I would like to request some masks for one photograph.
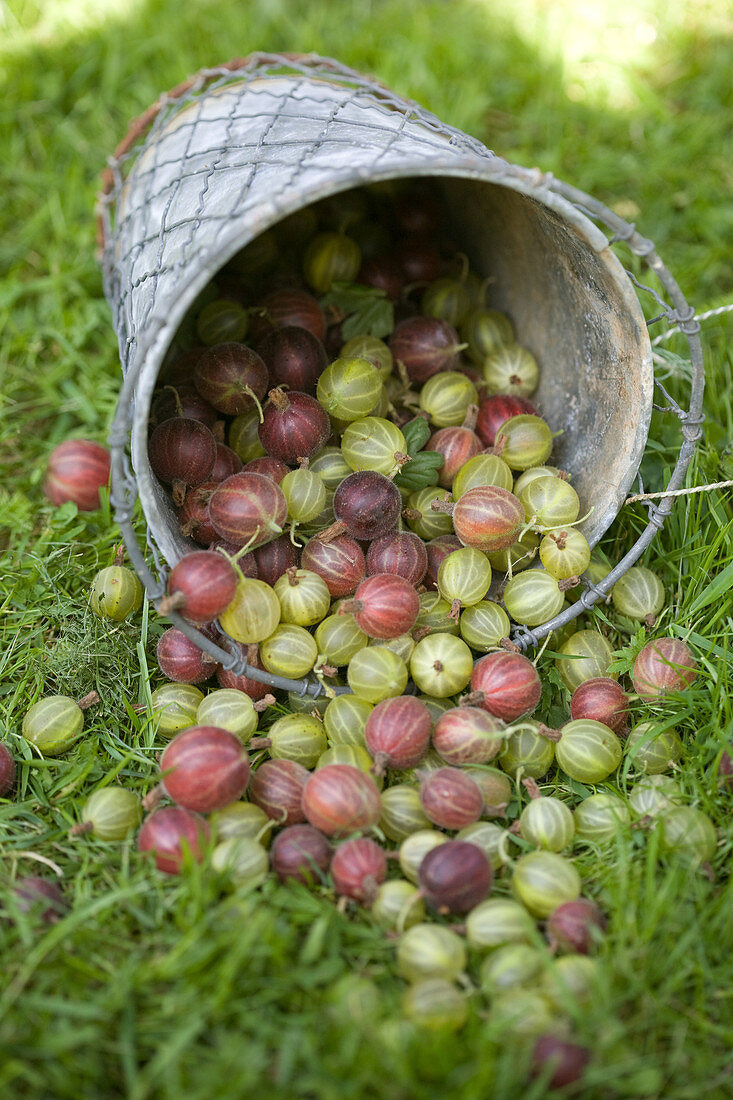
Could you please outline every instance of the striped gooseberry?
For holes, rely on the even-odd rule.
[[[410,671],[414,681],[420,691],[438,698],[444,698],[462,691],[469,683],[473,669],[473,657],[469,648],[463,640],[453,635],[441,632],[429,635],[421,639],[416,645],[410,660]]]
[[[292,679],[299,679],[308,673],[316,663],[319,652],[317,642],[305,628],[289,623],[280,623],[272,634],[259,644],[260,659],[265,669],[270,673]]]
[[[451,614],[458,621],[461,609],[479,603],[486,595],[490,586],[492,574],[491,566],[486,557],[481,551],[471,547],[463,547],[448,554],[440,564],[437,577],[437,585],[440,595],[451,604]]]
[[[503,992],[513,991],[522,987],[530,987],[536,985],[543,968],[543,957],[535,946],[527,943],[516,942],[498,946],[485,957],[479,969],[479,981],[481,989],[491,997]]]
[[[318,402],[329,415],[343,421],[351,422],[367,416],[372,412],[382,393],[382,381],[380,372],[369,360],[355,356],[337,358],[320,375],[316,391]]]
[[[367,334],[360,334],[347,341],[341,349],[340,356],[349,358],[354,356],[367,359],[377,368],[383,381],[392,374],[394,362],[392,354],[389,347],[383,340]]]
[[[240,472],[243,466],[241,458],[229,447],[225,444],[217,441],[215,462],[209,477],[211,481],[219,483],[235,473]]]
[[[470,911],[466,918],[466,934],[469,945],[476,950],[482,951],[491,950],[512,943],[531,943],[535,932],[535,924],[524,906],[511,898],[498,897],[485,900]]]
[[[581,880],[577,870],[569,860],[555,852],[537,851],[521,856],[515,864],[511,884],[514,895],[529,911],[532,915],[540,919],[548,917],[557,907],[565,902],[574,900],[581,895]]]
[[[377,824],[380,814],[380,793],[373,779],[358,768],[343,764],[324,766],[312,773],[305,782],[302,795],[302,810],[308,821],[328,836],[343,836],[355,831],[369,828]]]
[[[45,757],[61,755],[74,744],[83,730],[84,720],[83,710],[77,702],[67,696],[55,695],[40,699],[27,710],[22,721],[22,736]]]
[[[230,425],[227,438],[228,444],[245,464],[265,455],[265,449],[259,439],[259,429],[260,425],[259,412],[255,406],[235,418]]]
[[[223,554],[215,551],[201,550],[185,555],[175,564],[168,578],[168,598],[159,607],[159,613],[165,615],[170,610],[178,610],[189,621],[202,624],[212,622],[226,609],[234,598],[237,586],[237,573],[232,565]]]
[[[509,395],[528,398],[536,391],[539,381],[539,368],[535,359],[527,349],[517,343],[503,345],[490,352],[479,366],[489,394]]]
[[[252,320],[252,327],[263,341],[266,328],[273,326],[275,330],[292,327],[307,330],[321,342],[326,335],[325,317],[317,299],[305,289],[297,287],[283,287],[268,292],[260,299]],[[308,389],[306,385],[296,384],[290,379],[276,377],[275,364],[268,363],[268,369],[277,382],[285,382],[293,388],[301,390]],[[314,377],[312,385],[316,385]]]
[[[628,695],[616,680],[607,676],[601,676],[583,681],[573,692],[570,703],[570,713],[572,719],[589,718],[602,722],[619,735],[626,724],[629,712],[629,702]]]
[[[251,698],[242,692],[234,689],[221,688],[208,693],[201,701],[196,712],[194,725],[203,726],[213,726],[225,729],[234,734],[243,742],[247,742],[257,728],[259,716]]]
[[[524,533],[506,549],[496,552],[490,552],[486,555],[495,571],[512,575],[530,567],[536,558],[539,541],[538,537],[533,531],[525,529]]]
[[[664,587],[658,576],[650,570],[641,566],[633,566],[615,583],[611,591],[614,606],[619,613],[629,618],[645,622],[650,628],[664,605],[665,597]]]
[[[217,662],[209,653],[199,647],[196,642],[175,627],[171,627],[160,636],[156,649],[156,657],[160,670],[167,679],[183,684],[196,684],[205,682],[213,676],[216,670]]]
[[[92,793],[83,806],[80,823],[72,828],[71,833],[75,835],[90,832],[101,840],[121,841],[140,824],[142,813],[141,803],[137,794],[131,790],[115,785],[110,785]]]
[[[144,822],[138,836],[138,851],[143,852],[152,851],[157,869],[168,874],[179,874],[183,869],[188,858],[195,862],[201,862],[209,835],[209,828],[205,819],[198,814],[180,806],[168,806],[156,810]]]
[[[456,839],[463,840],[477,846],[483,851],[493,870],[498,870],[509,861],[504,852],[504,846],[508,836],[507,830],[492,822],[480,820],[462,828],[456,835]]]
[[[542,465],[551,454],[553,435],[547,423],[540,416],[524,413],[510,418],[497,428],[494,446],[497,452],[512,470],[525,470],[531,466]]]
[[[267,738],[270,742],[268,749],[272,759],[292,760],[309,770],[315,766],[321,754],[325,751],[327,744],[322,722],[311,714],[284,714],[267,730]]]
[[[691,806],[676,806],[661,814],[661,849],[668,854],[673,854],[688,862],[696,865],[700,863],[709,862],[714,856],[717,846],[717,836],[715,827],[709,816],[701,810]]]
[[[98,571],[93,578],[90,594],[90,605],[95,614],[120,622],[139,609],[142,603],[143,595],[142,585],[134,572],[125,566],[115,564]]]
[[[540,700],[541,688],[540,677],[531,661],[522,654],[503,651],[487,655],[476,662],[471,678],[471,692],[477,694],[476,700],[471,699],[471,705],[478,705],[495,716],[509,722],[533,712]]]
[[[265,760],[258,766],[251,779],[248,794],[249,799],[279,824],[286,826],[300,823],[305,820],[302,804],[303,789],[309,777],[309,771],[293,760]]]
[[[191,684],[165,683],[152,692],[151,699],[152,714],[157,720],[157,730],[164,735],[171,735],[196,724],[198,708],[204,698],[204,694],[195,686]]]
[[[431,821],[442,829],[453,830],[460,829],[478,820],[482,813],[483,801],[479,788],[470,776],[457,768],[443,767],[422,776],[420,786],[420,799],[423,810]]]
[[[354,599],[344,601],[339,608],[339,614],[352,613],[359,628],[372,638],[389,639],[408,632],[414,627],[420,608],[419,597],[413,585],[402,577],[391,573],[377,573],[365,578],[356,590]]]
[[[317,652],[323,656],[328,664],[338,667],[347,665],[355,654],[367,645],[369,640],[368,635],[360,629],[352,615],[335,613],[322,620],[315,632],[315,641]]]
[[[451,606],[437,591],[420,593],[420,611],[415,625],[414,636],[419,639],[428,634],[439,633],[448,633],[454,635],[459,635],[458,625],[451,615]]]
[[[484,803],[482,818],[491,818],[504,816],[505,809],[512,797],[512,788],[509,778],[504,772],[492,767],[484,766],[462,765],[466,773],[470,775],[481,791]]]
[[[558,852],[572,844],[575,832],[573,813],[565,803],[556,797],[542,796],[538,792],[525,807],[520,817],[521,836],[537,848]]]
[[[326,446],[315,455],[310,461],[309,468],[321,477],[328,492],[334,492],[345,478],[349,476],[352,471],[346,462],[340,447]]]
[[[414,767],[423,759],[429,747],[432,725],[431,716],[425,704],[413,696],[403,696],[383,700],[375,706],[368,718],[365,727],[365,744],[374,759],[376,774],[383,774],[387,768],[401,770]]]
[[[478,396],[475,384],[464,374],[458,371],[444,371],[429,378],[421,388],[419,399],[421,409],[426,413],[433,424],[440,428],[462,425],[470,406],[477,404]]]
[[[367,905],[371,905],[381,884],[386,879],[387,863],[385,852],[374,840],[366,837],[356,837],[345,841],[336,848],[331,861],[330,871],[337,894],[348,897]]]
[[[461,348],[457,330],[452,326],[439,318],[409,317],[399,322],[395,327],[390,337],[389,346],[395,361],[403,364],[412,383],[421,384],[440,371],[454,370],[458,363],[458,354]]]
[[[555,746],[553,741],[542,734],[540,723],[526,719],[507,730],[506,743],[499,757],[499,764],[506,773],[514,777],[539,779],[547,773],[555,758]]]
[[[425,449],[443,455],[444,462],[438,473],[438,482],[442,487],[450,489],[456,477],[474,457],[479,457],[479,453],[483,448],[483,444],[473,429],[477,406],[469,406],[463,425],[441,428],[428,439]],[[507,488],[511,488],[511,475],[509,475],[510,480]]]
[[[220,627],[236,641],[248,644],[262,641],[274,632],[281,619],[281,606],[275,591],[263,581],[257,579],[245,578],[238,582],[234,598],[225,611],[219,618]]]
[[[322,511],[327,501],[327,492],[322,480],[317,474],[305,468],[290,471],[285,475],[280,483],[280,487],[286,499],[288,516],[293,525],[301,523],[307,524],[315,519]]]
[[[496,603],[490,600],[483,599],[476,604],[463,610],[459,620],[460,635],[475,652],[484,653],[499,646],[503,639],[509,637],[510,621],[505,611]]]
[[[539,546],[539,554],[542,564],[549,574],[557,580],[562,580],[578,577],[587,569],[590,562],[590,547],[582,533],[573,528],[563,528],[544,535]]]
[[[524,510],[519,500],[510,492],[497,486],[478,486],[463,493],[453,507],[452,516],[455,533],[463,544],[489,553],[506,549],[517,540],[525,524]]]
[[[247,545],[251,548],[264,544],[282,533],[287,517],[287,504],[285,496],[279,486],[266,475],[242,471],[229,477],[214,490],[209,500],[209,516],[211,524],[220,537],[238,546]]]
[[[298,550],[288,534],[282,534],[238,559],[238,563],[241,570],[243,561],[250,557],[255,561],[256,572],[253,576],[271,586],[290,569],[298,566]]]
[[[205,305],[198,314],[196,321],[196,332],[199,340],[208,347],[220,344],[226,341],[242,341],[247,333],[249,318],[248,311],[237,301],[225,298],[216,298]]]
[[[93,511],[100,507],[99,491],[109,483],[111,458],[109,451],[97,442],[82,440],[65,440],[56,446],[49,455],[43,485],[43,493],[56,507],[71,501],[82,511]]]
[[[173,801],[189,810],[206,813],[224,806],[241,797],[249,780],[250,767],[247,752],[239,739],[229,731],[211,726],[196,726],[178,733],[166,747],[160,761],[163,789]]]
[[[270,689],[265,681],[252,678],[248,673],[254,670],[261,672],[266,672],[260,659],[258,645],[251,643],[245,645],[233,642],[232,646],[227,646],[239,658],[244,658],[247,666],[242,674],[236,674],[229,668],[225,669],[222,665],[218,666],[216,675],[220,687],[241,691],[246,694],[254,701],[263,701],[268,694]]]
[[[422,829],[429,829],[431,824],[420,804],[419,791],[413,786],[406,784],[396,784],[385,789],[381,795],[381,815],[379,821],[379,827],[390,840],[400,843],[408,836]]]
[[[697,676],[697,663],[689,647],[683,641],[669,637],[662,637],[646,644],[639,653],[635,661],[632,672],[632,680],[635,692],[644,700],[656,700],[669,691],[680,691],[692,684]]]
[[[323,294],[330,290],[333,282],[353,282],[358,274],[361,263],[361,251],[357,243],[343,233],[330,231],[320,233],[311,239],[304,253],[302,262],[303,274],[308,285],[318,294]]]
[[[543,569],[531,569],[518,574],[506,582],[503,599],[506,610],[514,621],[532,627],[537,626],[551,619],[561,611],[564,601],[564,596],[558,585],[558,581],[550,574]]]
[[[451,516],[453,508],[448,499],[450,495],[447,490],[438,487],[428,486],[410,494],[404,515],[411,530],[424,540],[433,540],[441,536],[453,534],[453,522]],[[438,508],[432,508],[434,502],[440,503]]]
[[[576,839],[593,843],[602,844],[614,839],[630,822],[629,810],[621,798],[607,792],[599,792],[584,799],[575,809],[574,814]]]
[[[400,657],[384,646],[374,646],[360,649],[350,661],[347,670],[347,679],[349,686],[355,695],[369,703],[375,704],[385,699],[402,695],[407,685],[408,671],[406,664]]]
[[[326,583],[318,574],[305,569],[291,568],[277,580],[272,589],[279,603],[281,617],[283,622],[290,623],[305,627],[314,625],[322,620],[330,609],[330,594]]]
[[[400,429],[390,421],[378,416],[373,415],[357,419],[348,424],[342,435],[341,449],[345,460],[352,471],[373,470],[387,476],[393,475],[405,460],[407,446],[405,438]]]
[[[267,454],[288,464],[293,465],[316,454],[324,445],[330,433],[330,422],[326,411],[315,398],[305,393],[275,388],[268,395],[269,399],[263,411],[263,419],[258,430],[259,439]]]
[[[438,845],[446,843],[449,839],[443,832],[430,828],[422,828],[412,833],[403,840],[400,845],[398,858],[402,872],[409,881],[416,884],[418,882],[419,868],[425,855]]]
[[[465,968],[467,960],[466,949],[462,940],[457,934],[443,925],[428,923],[419,923],[406,930],[399,940],[397,947],[397,963],[400,973],[410,982],[419,982],[425,979],[444,979],[450,981],[457,977]]]
[[[492,871],[489,861],[484,853],[477,845],[458,839],[453,839],[427,853],[420,866],[418,879],[421,890],[428,904],[439,913],[465,913],[483,901],[491,889]]]
[[[194,383],[201,396],[220,412],[228,416],[238,416],[252,406],[258,407],[267,390],[269,377],[267,367],[260,356],[252,349],[240,343],[218,343],[203,353],[194,369]]]
[[[356,695],[344,693],[330,700],[324,714],[324,727],[330,745],[343,744],[365,747],[365,730],[366,722],[372,710],[372,704]]]
[[[505,724],[479,707],[455,707],[445,712],[436,722],[433,732],[433,747],[447,764],[457,766],[469,764],[486,764],[498,754],[503,744],[502,732]]]
[[[557,670],[561,678],[570,691],[574,692],[578,686],[587,680],[602,677],[609,677],[609,669],[613,660],[613,650],[607,639],[596,630],[585,629],[573,633],[560,647],[559,652],[562,656],[557,657],[555,661]]]
[[[519,491],[518,497],[523,506],[527,521],[540,531],[563,527],[574,522],[578,518],[580,511],[580,503],[578,494],[569,482],[555,476],[547,475],[532,480]]]
[[[219,415],[212,405],[202,397],[190,382],[182,382],[176,385],[166,385],[156,395],[151,405],[150,424],[154,426],[176,416],[181,416],[200,421],[212,430],[219,419]]]
[[[216,459],[216,440],[210,429],[198,421],[183,417],[174,417],[158,425],[152,432],[148,445],[148,454],[151,467],[157,478],[163,483],[171,485],[174,503],[182,505],[187,487],[200,485],[208,480]]]
[[[682,751],[682,741],[675,727],[660,729],[654,721],[644,721],[635,725],[630,731],[626,745],[627,758],[632,769],[653,775],[668,771],[679,761]]]
[[[213,812],[210,816],[209,821],[217,841],[238,837],[247,837],[256,840],[265,847],[269,842],[269,835],[274,823],[261,808],[249,802],[241,801],[236,801]]]
[[[361,540],[370,540],[386,534],[396,526],[402,506],[402,499],[398,488],[387,477],[375,471],[358,471],[345,478],[335,491],[333,501],[334,514],[338,522],[343,525],[343,530],[353,538]]]
[[[601,782],[613,772],[621,761],[622,747],[617,735],[606,725],[591,719],[577,719],[566,723],[561,729],[561,736],[555,747],[555,756],[558,764],[570,778],[579,782],[593,784]]]
[[[511,470],[501,458],[495,455],[487,453],[480,453],[471,457],[462,465],[453,478],[452,487],[453,496],[457,500],[468,490],[484,486],[497,486],[507,491],[512,491],[513,481]]]
[[[538,1036],[535,1042],[531,1055],[531,1074],[533,1078],[542,1077],[549,1089],[561,1089],[582,1081],[591,1059],[591,1051],[577,1043],[561,1037],[553,1033]]]
[[[427,565],[424,580],[427,589],[437,589],[437,576],[440,565],[446,556],[455,550],[461,548],[462,544],[455,534],[450,533],[437,536],[424,543],[427,561]]]
[[[465,318],[471,309],[471,298],[468,290],[460,278],[442,277],[431,281],[423,292],[420,304],[422,315],[440,318],[457,327]]]
[[[211,854],[211,867],[213,871],[226,876],[237,886],[253,887],[261,884],[267,876],[269,861],[265,847],[254,838],[243,836],[231,837],[216,844]]]
[[[15,761],[10,751],[4,743],[0,742],[0,797],[4,797],[12,788],[15,782],[16,776],[16,768]]]
[[[493,447],[496,442],[496,435],[499,428],[510,418],[521,415],[537,415],[537,410],[531,402],[524,398],[510,395],[493,395],[480,402],[477,418],[476,431],[485,447]]]
[[[373,777],[381,792],[383,784],[382,778],[374,774],[374,763],[372,758],[365,748],[359,745],[337,744],[326,749],[320,756],[315,766],[316,770],[333,764],[346,764],[357,768]]]
[[[513,326],[508,317],[498,310],[482,307],[471,310],[463,320],[460,329],[461,337],[468,343],[468,353],[475,362],[480,364],[500,347],[514,343],[515,337]]]
[[[402,879],[392,879],[381,884],[377,891],[371,906],[371,915],[381,927],[396,931],[401,931],[423,921],[425,917],[424,904],[416,886]]]
[[[178,517],[182,534],[187,538],[191,538],[200,545],[211,547],[220,537],[210,521],[208,505],[213,492],[218,487],[218,483],[211,481],[206,481],[201,485],[188,489],[178,512]]]
[[[286,387],[293,391],[312,393],[321,372],[329,363],[322,339],[325,334],[325,325],[323,315],[319,305],[310,295],[305,295],[309,302],[310,317],[304,318],[323,333],[319,336],[300,324],[281,324],[265,335],[257,345],[257,352],[264,362],[268,371],[271,385]],[[290,293],[306,293],[295,290]]]
[[[366,571],[370,576],[376,574],[393,574],[406,580],[413,586],[419,585],[426,573],[428,557],[424,542],[415,533],[407,531],[394,531],[371,542],[366,555]]]
[[[273,842],[271,856],[272,868],[282,883],[292,879],[310,886],[324,879],[331,860],[331,846],[324,834],[309,824],[295,824],[287,827],[280,832]]]

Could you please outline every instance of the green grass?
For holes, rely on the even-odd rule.
[[[0,1],[0,149],[0,417],[0,609],[0,719],[3,736],[22,765],[14,800],[0,802],[0,941],[4,961],[0,997],[0,1085],[5,1096],[56,1098],[268,1096],[274,1098],[540,1098],[544,1084],[526,1085],[527,1050],[495,1032],[485,1000],[474,992],[472,1018],[458,1037],[418,1035],[402,1020],[393,946],[363,915],[338,913],[326,888],[314,894],[269,883],[258,892],[225,891],[207,869],[193,866],[179,880],[160,877],[138,858],[134,848],[67,836],[87,794],[114,775],[142,792],[153,783],[159,742],[143,710],[161,626],[154,617],[111,626],[98,623],[86,605],[93,570],[111,562],[119,538],[106,507],[89,517],[49,506],[40,492],[45,459],[53,445],[72,433],[104,440],[120,384],[116,343],[94,256],[93,201],[104,160],[135,115],[191,71],[257,49],[319,51],[371,73],[519,163],[540,165],[615,207],[655,241],[688,298],[700,310],[731,301],[730,12],[710,2],[620,1],[612,5],[465,0],[314,0],[309,4],[279,0],[108,3]],[[712,816],[720,836],[712,879],[659,857],[656,835],[635,830],[611,851],[580,853],[577,865],[611,917],[598,995],[590,1007],[567,1006],[577,1033],[595,1052],[584,1096],[680,1099],[729,1096],[733,1085],[732,795],[716,790],[716,761],[733,736],[730,690],[733,560],[730,494],[705,493],[680,501],[644,561],[661,575],[669,598],[658,630],[690,639],[702,667],[695,688],[657,708],[637,703],[636,714],[675,721],[685,743],[680,779],[690,800]],[[729,314],[705,325],[707,387],[705,437],[688,476],[690,486],[731,478],[733,365]],[[57,690],[79,696],[96,687],[102,699],[78,748],[60,759],[38,760],[18,734],[23,711],[37,697]],[[72,910],[59,924],[46,928],[17,914],[8,886],[16,876],[59,872]],[[659,486],[675,459],[679,438],[675,419],[656,413],[643,468],[645,484]],[[593,613],[629,668],[643,637],[603,606]],[[611,561],[624,552],[644,525],[644,509],[626,507],[602,544]],[[672,394],[685,399],[685,344],[675,337],[665,371]],[[567,701],[555,685],[547,713],[564,713]]]

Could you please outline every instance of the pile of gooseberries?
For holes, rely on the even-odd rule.
[[[436,242],[443,209],[429,188],[359,194],[344,227],[335,200],[314,207],[310,228],[284,256],[252,244],[225,266],[172,345],[152,406],[148,458],[192,546],[171,568],[160,615],[176,613],[207,638],[246,657],[244,673],[234,674],[173,626],[158,638],[158,665],[169,681],[153,691],[153,714],[162,748],[158,781],[143,801],[114,782],[89,795],[73,832],[119,843],[140,825],[137,844],[168,875],[205,860],[235,888],[257,887],[271,871],[280,881],[332,892],[342,908],[361,906],[397,940],[397,967],[409,984],[404,1011],[426,1028],[459,1028],[467,1016],[467,966],[494,1019],[535,1037],[536,1072],[552,1059],[559,1084],[583,1074],[588,1052],[572,1042],[557,986],[566,982],[582,1000],[594,990],[606,924],[593,881],[583,883],[573,857],[587,845],[609,845],[636,823],[660,828],[660,849],[699,864],[711,860],[717,838],[708,816],[686,802],[672,775],[686,748],[662,711],[665,693],[688,689],[698,675],[695,655],[681,638],[659,637],[638,650],[629,693],[620,683],[611,643],[596,625],[552,635],[556,671],[566,690],[564,721],[552,729],[537,718],[544,687],[535,664],[510,641],[511,622],[537,627],[577,597],[582,574],[597,582],[611,567],[594,556],[579,527],[585,508],[563,470],[551,464],[555,431],[534,403],[541,372],[534,357],[517,343],[511,319],[488,304],[485,286],[462,258]],[[65,751],[83,735],[83,713],[72,699],[57,696],[34,704],[23,720],[23,737],[43,756]],[[101,456],[81,443],[78,488],[63,455],[57,457],[46,481],[51,500],[93,504],[107,475]],[[635,566],[612,591],[618,615],[651,628],[664,607],[664,586],[649,569]],[[121,622],[140,606],[139,582],[118,560],[95,578],[90,602],[95,613]],[[308,676],[320,682],[317,701],[281,685]],[[15,782],[15,762],[0,753],[0,797]],[[270,673],[277,695],[247,672]],[[720,774],[728,786],[733,769],[725,753]]]

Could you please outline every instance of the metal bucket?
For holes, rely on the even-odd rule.
[[[648,435],[654,382],[651,348],[644,316],[632,282],[610,245],[623,237],[635,252],[653,254],[653,246],[594,200],[544,174],[508,163],[475,140],[365,77],[327,59],[289,55],[256,55],[216,70],[206,70],[160,99],[134,126],[109,163],[100,213],[105,291],[113,311],[125,379],[112,434],[114,503],[125,535],[135,492],[139,493],[157,577],[130,548],[152,599],[162,596],[166,567],[193,547],[182,535],[168,495],[153,475],[147,458],[148,412],[161,364],[190,305],[226,262],[255,237],[291,213],[333,194],[369,183],[409,177],[431,177],[451,213],[450,235],[478,274],[492,277],[490,304],[511,316],[519,342],[530,350],[542,368],[536,402],[554,430],[563,429],[555,450],[558,464],[569,471],[588,517],[581,529],[593,546],[615,517],[637,473]],[[665,308],[672,321],[689,320],[690,310],[670,276],[675,309]],[[589,218],[589,213],[618,226],[610,238]],[[596,590],[585,592],[580,611],[598,597]],[[525,634],[532,642],[547,632],[543,627]]]

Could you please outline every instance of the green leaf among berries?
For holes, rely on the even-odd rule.
[[[351,283],[335,282],[329,292],[320,299],[322,309],[331,308],[345,316],[342,326],[342,335],[345,342],[359,335],[369,335],[380,338],[391,333],[394,326],[394,308],[392,302],[387,299],[384,291],[378,288]]]

